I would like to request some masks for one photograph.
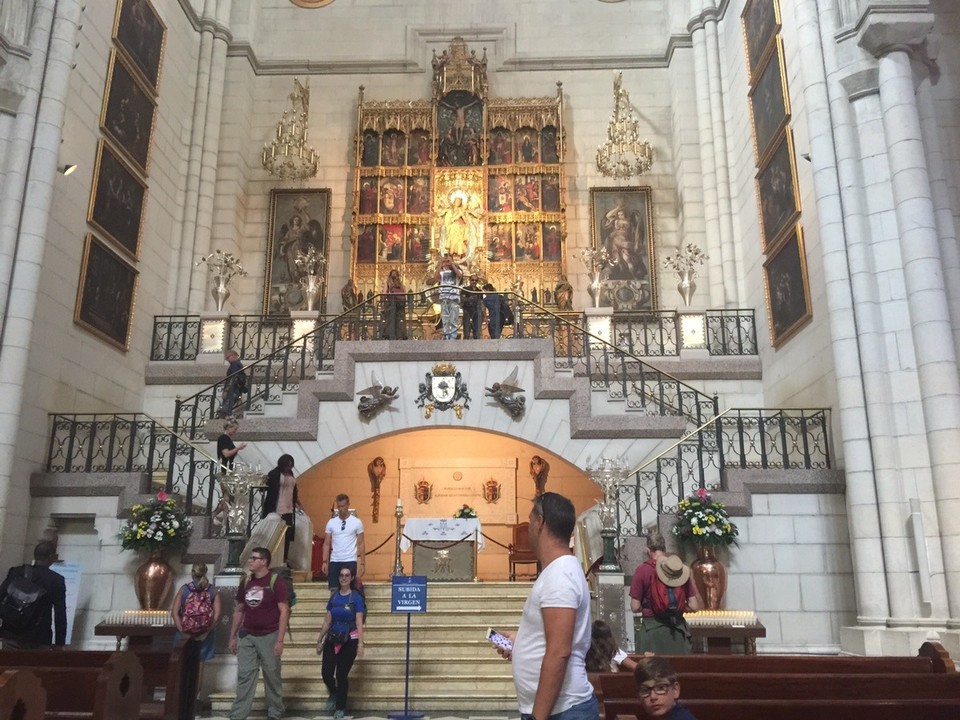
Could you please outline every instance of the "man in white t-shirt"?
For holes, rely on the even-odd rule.
[[[339,572],[345,567],[350,568],[355,578],[364,576],[365,564],[364,531],[363,523],[356,517],[350,514],[350,500],[346,494],[341,494],[336,497],[337,515],[329,520],[325,529],[322,570],[328,576],[328,585],[331,590],[339,588]]]
[[[513,638],[513,651],[500,651],[504,656],[512,659],[514,681],[522,720],[597,720],[598,706],[592,686],[587,678],[585,659],[591,643],[590,591],[579,562],[570,550],[570,540],[576,521],[576,512],[570,499],[548,491],[535,499],[529,518],[529,536],[530,544],[543,568],[525,604],[519,629]]]

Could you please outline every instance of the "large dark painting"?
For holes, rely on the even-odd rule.
[[[446,94],[437,104],[437,132],[439,139],[438,166],[452,166],[459,167],[480,165],[480,152],[483,128],[483,107],[479,98],[468,91],[458,90]]]
[[[783,235],[798,218],[800,214],[799,196],[797,190],[796,168],[792,134],[788,128],[780,137],[769,159],[756,176],[756,181],[764,252],[770,252]]]
[[[782,41],[778,36],[774,52],[767,61],[760,73],[759,79],[750,94],[754,134],[754,144],[757,164],[762,165],[773,148],[773,141],[786,126],[790,116],[790,108],[786,77]]]
[[[271,190],[270,217],[268,235],[265,291],[264,298],[264,314],[273,315],[286,314],[293,310],[306,309],[306,301],[299,282],[306,272],[296,266],[297,257],[312,248],[328,259],[329,214],[331,193],[329,189],[313,190]],[[325,289],[326,271],[325,265],[322,272]],[[321,308],[325,302],[326,293],[324,289]]]
[[[764,264],[766,292],[772,345],[778,348],[802,327],[812,316],[810,303],[807,271],[801,229],[797,224],[777,251]]]
[[[748,65],[748,75],[752,82],[756,80],[758,71],[766,55],[773,46],[773,41],[781,27],[781,20],[779,0],[748,0],[741,16],[744,40]]]
[[[621,188],[591,188],[591,222],[593,245],[606,247],[613,264],[601,291],[601,305],[611,306],[619,310],[646,310],[655,308],[655,273],[651,273],[654,255],[652,224],[651,189],[647,187],[625,187]]]
[[[146,186],[133,170],[104,140],[99,140],[92,192],[87,220],[96,228],[102,232],[121,249],[136,259],[139,253],[139,245],[145,201]]]
[[[118,46],[129,55],[138,71],[143,76],[154,91],[158,88],[164,45],[166,27],[153,6],[150,0],[118,0],[118,4],[113,37]]]
[[[139,172],[146,175],[148,166],[155,115],[156,103],[146,86],[136,77],[124,57],[113,50],[110,57],[107,84],[101,112],[100,127],[134,164]]]
[[[113,345],[125,351],[129,349],[129,338],[138,281],[138,272],[97,238],[89,233],[86,237],[74,320],[77,324]]]

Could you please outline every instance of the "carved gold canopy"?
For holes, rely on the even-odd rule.
[[[522,285],[528,298],[545,301],[565,268],[565,244],[562,91],[558,82],[555,96],[524,98],[490,98],[485,50],[479,55],[457,36],[443,53],[433,55],[431,99],[366,100],[362,86],[359,95],[352,233],[351,277],[364,295],[382,292],[389,271],[398,268],[406,288],[418,291],[432,284],[432,271],[441,252],[451,252],[474,273],[501,290]]]

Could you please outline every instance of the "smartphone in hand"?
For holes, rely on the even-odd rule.
[[[487,628],[486,638],[495,646],[508,651],[512,651],[513,645],[512,641],[506,636],[491,628]]]

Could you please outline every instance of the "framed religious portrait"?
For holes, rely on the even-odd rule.
[[[618,310],[650,310],[656,308],[656,273],[651,271],[655,261],[652,216],[652,190],[648,187],[616,187],[612,188],[590,188],[590,211],[593,248],[605,247],[613,263],[601,290],[601,305],[611,306]]]
[[[775,253],[770,256],[764,264],[765,286],[771,341],[774,348],[778,348],[801,329],[812,317],[806,261],[801,226],[795,225]]]
[[[133,266],[94,235],[87,233],[85,240],[74,318],[75,323],[112,345],[124,351],[129,349],[130,333],[138,282],[138,273]]]
[[[152,139],[155,123],[156,102],[148,87],[134,72],[128,60],[115,49],[111,51],[106,85],[100,117],[100,128],[130,160],[141,175],[147,175]]]
[[[750,92],[750,100],[752,113],[754,146],[757,165],[762,166],[774,147],[773,142],[787,125],[791,114],[784,60],[782,39],[777,37],[773,54],[769,57],[760,72],[759,78]]]
[[[118,47],[130,57],[136,70],[146,81],[151,90],[156,93],[159,82],[165,39],[166,27],[150,0],[119,0],[114,25],[113,38]]]
[[[425,263],[429,260],[430,240],[430,227],[427,225],[412,225],[406,227],[406,253],[405,258],[407,263]]]
[[[263,315],[284,315],[291,311],[306,309],[307,303],[299,281],[307,275],[307,268],[297,262],[313,251],[327,261],[329,252],[328,245],[331,191],[327,189],[295,190],[275,190],[271,190],[267,244],[266,277],[263,305]],[[322,286],[326,287],[326,262],[320,270]],[[320,312],[326,305],[326,294],[325,290],[321,294]]]
[[[800,201],[797,187],[796,164],[791,130],[787,128],[779,137],[765,165],[761,167],[756,177],[756,183],[762,239],[762,248],[764,253],[770,253],[800,215]]]
[[[138,258],[147,187],[133,169],[105,140],[101,139],[98,144],[97,154],[88,213],[88,222],[133,259]]]
[[[356,263],[367,264],[376,263],[379,231],[377,225],[373,224],[366,224],[357,226],[356,259]]]
[[[741,15],[742,30],[747,62],[748,77],[752,85],[756,80],[760,69],[766,56],[773,49],[774,41],[781,27],[781,17],[779,0],[748,0]]]

